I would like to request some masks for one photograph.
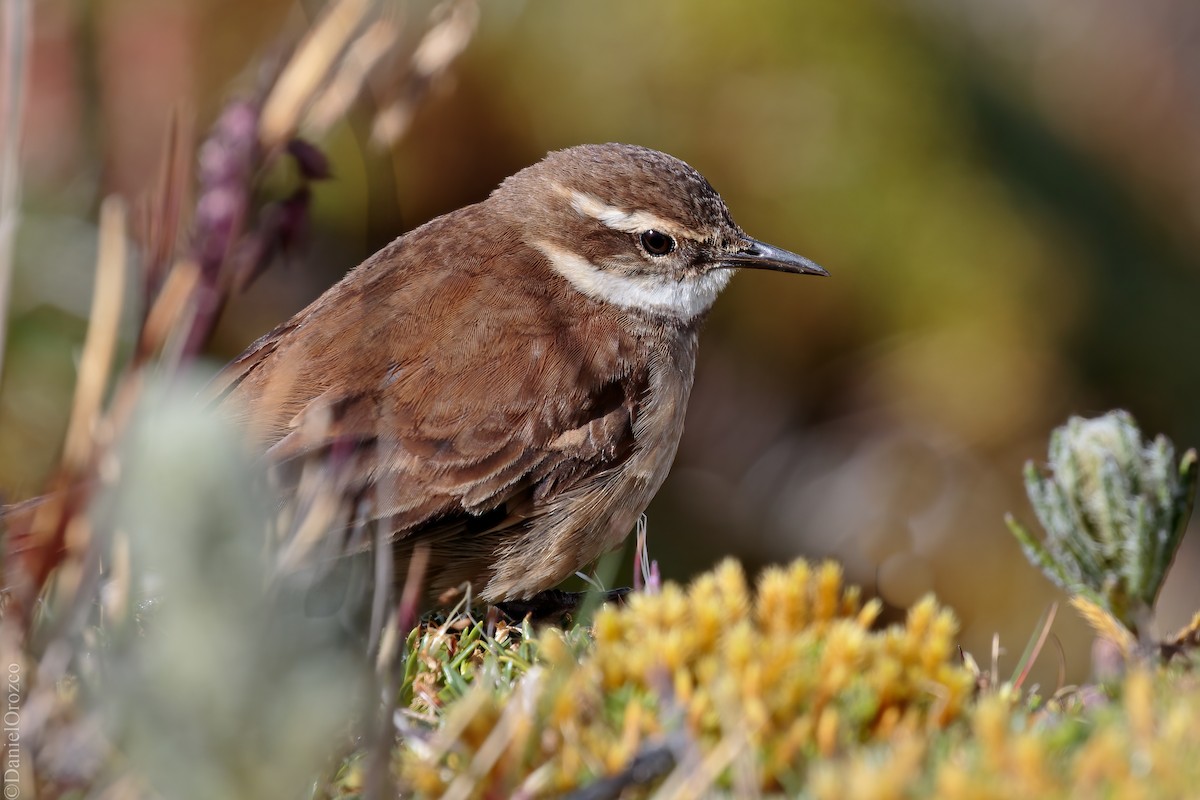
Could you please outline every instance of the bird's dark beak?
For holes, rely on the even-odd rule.
[[[734,268],[760,269],[799,274],[829,276],[827,271],[809,259],[758,240],[746,238],[738,250],[722,258],[722,266]]]

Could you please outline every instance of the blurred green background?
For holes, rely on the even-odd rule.
[[[997,632],[1010,669],[1056,591],[1022,557],[1001,519],[1007,509],[1032,522],[1019,477],[1024,459],[1044,459],[1048,432],[1068,416],[1127,407],[1149,433],[1165,432],[1181,446],[1200,444],[1200,370],[1194,355],[1200,332],[1200,6],[1188,0],[995,3],[988,0],[540,2],[489,0],[467,53],[421,108],[410,133],[392,153],[366,147],[369,109],[363,108],[324,143],[337,177],[316,187],[313,234],[302,258],[270,272],[229,308],[212,347],[218,363],[297,310],[381,244],[437,214],[483,198],[502,178],[554,149],[582,142],[627,141],[662,149],[689,161],[712,180],[748,233],[814,258],[834,275],[827,281],[750,273],[735,280],[707,325],[685,437],[674,472],[648,514],[652,550],[667,577],[682,578],[730,553],[752,566],[801,556],[838,558],[851,577],[899,608],[931,589],[960,613],[964,646],[985,661]],[[0,400],[0,490],[11,500],[36,494],[61,441],[90,294],[95,214],[101,196],[115,191],[135,199],[154,186],[169,114],[183,108],[201,135],[229,96],[253,86],[259,58],[320,10],[320,3],[288,0],[43,0],[36,4],[32,76],[23,149],[24,207]],[[1161,633],[1168,633],[1200,605],[1197,538],[1192,531],[1164,593]],[[1056,624],[1071,679],[1088,673],[1087,632],[1067,611]],[[416,38],[430,4],[399,3]],[[1049,655],[1036,677],[1054,683],[1056,656]]]

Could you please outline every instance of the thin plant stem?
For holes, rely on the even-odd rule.
[[[3,29],[0,56],[0,136],[0,374],[2,374],[7,333],[7,312],[9,307],[15,236],[19,220],[20,190],[20,165],[19,150],[24,117],[25,85],[27,79],[32,8],[31,0],[5,0],[3,14]]]

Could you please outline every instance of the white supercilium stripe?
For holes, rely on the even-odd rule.
[[[701,238],[698,234],[643,210],[627,210],[607,204],[591,194],[568,189],[559,185],[555,185],[556,190],[568,197],[573,208],[582,215],[595,219],[611,229],[627,233],[637,234],[649,230],[655,230],[669,234],[677,238]]]
[[[664,275],[623,275],[599,267],[582,257],[546,242],[538,242],[534,245],[548,258],[555,270],[561,274],[577,289],[590,297],[623,307],[669,315],[686,322],[708,309],[731,278],[733,270],[718,269],[693,278],[676,280]]]

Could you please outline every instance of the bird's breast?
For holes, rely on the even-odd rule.
[[[694,333],[658,343],[647,352],[646,382],[632,421],[634,441],[629,457],[581,482],[577,487],[550,498],[522,538],[513,542],[483,594],[487,597],[525,597],[558,584],[582,564],[588,564],[619,545],[629,534],[667,476],[674,459],[683,430],[687,403],[693,381],[696,339]]]

